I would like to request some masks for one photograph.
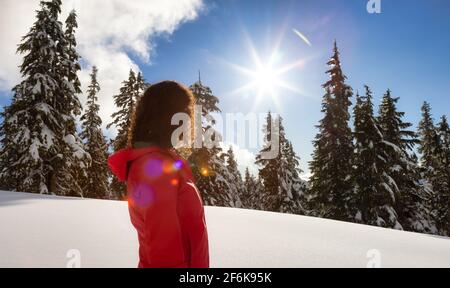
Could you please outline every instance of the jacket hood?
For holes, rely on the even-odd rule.
[[[147,148],[138,148],[140,149],[127,148],[119,151],[115,153],[108,158],[108,165],[113,174],[122,182],[126,181],[128,164],[129,163],[139,158],[144,155],[155,152],[163,152],[161,148],[157,147],[149,147]]]

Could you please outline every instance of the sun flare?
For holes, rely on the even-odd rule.
[[[279,44],[276,44],[271,54],[266,57],[261,57],[261,56],[248,38],[249,48],[249,54],[250,58],[254,64],[248,67],[228,62],[225,62],[248,79],[244,85],[231,92],[231,94],[249,93],[254,93],[255,97],[254,104],[255,107],[261,100],[270,98],[279,109],[280,98],[285,90],[298,94],[303,94],[301,90],[286,81],[286,74],[292,70],[302,68],[306,62],[306,59],[301,59],[285,64],[287,63],[282,64],[283,53],[279,48]]]
[[[254,72],[253,79],[256,88],[262,93],[274,93],[274,89],[275,89],[277,85],[278,79],[277,73],[270,66],[266,66],[260,68]]]

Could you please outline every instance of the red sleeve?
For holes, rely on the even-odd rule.
[[[189,267],[194,268],[209,268],[209,256],[208,237],[205,218],[203,205],[198,190],[192,182],[185,183],[180,192],[179,211],[180,221],[184,231],[187,231],[190,249],[189,262]]]
[[[139,210],[143,220],[141,246],[145,263],[150,267],[182,267],[187,265],[183,247],[181,229],[177,211],[178,193],[178,187],[173,184],[173,180],[178,177],[176,172],[167,171],[163,168],[167,166],[167,158],[161,155],[152,154],[136,160],[130,168],[129,181],[133,183],[133,190],[130,196],[134,206]]]

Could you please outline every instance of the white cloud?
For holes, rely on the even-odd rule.
[[[309,181],[312,175],[312,173],[310,172],[305,172],[301,174],[300,177],[301,179],[305,181]]]
[[[20,63],[20,57],[15,53],[18,45],[22,37],[27,33],[35,18],[35,11],[38,7],[38,1],[24,0],[20,1],[8,0],[1,0],[0,19],[0,90],[10,90],[14,84],[15,86],[20,78],[18,66]]]
[[[65,18],[72,9],[77,9],[79,28],[77,32],[78,50],[83,58],[83,70],[79,75],[85,91],[89,78],[90,69],[93,65],[97,65],[99,69],[99,80],[102,90],[99,96],[101,108],[100,113],[105,125],[110,121],[110,116],[114,110],[113,95],[117,94],[122,81],[127,78],[130,68],[139,69],[130,57],[132,53],[146,63],[150,63],[155,50],[154,37],[163,34],[171,35],[183,22],[194,20],[203,7],[202,0],[87,0],[63,0],[63,11],[61,20],[65,20]],[[17,67],[20,63],[21,57],[15,54],[16,48],[22,36],[26,34],[35,19],[35,11],[39,5],[39,0],[0,0],[2,9],[0,11],[0,61],[0,90],[9,90],[21,79]],[[81,101],[85,100],[83,95]]]
[[[249,150],[245,148],[243,148],[239,146],[234,143],[228,142],[221,142],[220,145],[222,149],[223,149],[225,153],[229,148],[231,146],[235,155],[239,170],[244,177],[245,173],[245,169],[249,167],[249,172],[256,177],[258,176],[259,171],[258,167],[255,163],[255,154],[253,153]]]

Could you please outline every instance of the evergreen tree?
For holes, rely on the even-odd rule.
[[[244,193],[241,194],[241,199],[243,207],[243,208],[247,208],[249,209],[254,208],[254,206],[251,200],[250,200],[253,194],[254,195],[255,194],[257,182],[254,176],[252,175],[247,167],[245,171],[244,180]]]
[[[395,182],[389,174],[389,168],[388,163],[389,155],[388,151],[390,147],[384,140],[381,128],[374,116],[372,100],[372,93],[366,85],[366,95],[363,97],[357,96],[357,101],[354,111],[355,129],[354,133],[355,137],[355,145],[354,166],[355,171],[354,178],[356,186],[358,214],[357,220],[365,224],[398,229],[402,229],[397,213],[394,207],[398,193],[398,189]]]
[[[205,117],[211,113],[215,113],[216,112],[220,113],[221,111],[218,106],[220,100],[213,93],[210,87],[203,85],[201,80],[200,73],[198,81],[193,84],[190,88],[194,95],[195,99],[195,104],[202,107],[201,116]],[[203,123],[204,128],[208,128],[211,126],[207,123]],[[214,124],[214,120],[215,119],[211,118],[211,123]]]
[[[196,148],[189,157],[193,174],[196,180],[196,185],[200,192],[205,205],[227,207],[235,207],[235,205],[232,186],[228,178],[228,171],[226,166],[224,157],[221,157],[223,151],[219,148],[209,148],[204,147],[200,148]]]
[[[120,150],[126,147],[128,139],[128,130],[131,124],[131,120],[136,103],[138,99],[137,99],[135,91],[136,83],[136,75],[134,71],[130,69],[128,80],[124,81],[119,94],[114,96],[114,100],[115,104],[119,110],[111,115],[113,122],[107,125],[107,129],[110,129],[114,125],[117,129],[117,135],[113,142],[113,150],[116,151]]]
[[[287,196],[292,199],[295,204],[295,213],[305,215],[307,211],[305,207],[306,201],[306,197],[305,193],[307,190],[307,183],[299,177],[303,171],[299,168],[300,162],[300,158],[296,154],[294,150],[291,142],[287,140],[283,148],[283,164],[286,168],[286,172],[284,182],[286,186],[286,191],[290,191]]]
[[[421,154],[421,165],[424,172],[426,178],[429,180],[434,177],[435,171],[438,165],[437,153],[436,151],[439,145],[438,136],[434,122],[431,112],[431,108],[430,103],[424,102],[422,109],[422,118],[419,124],[419,129],[420,144],[418,149]]]
[[[107,130],[114,125],[117,129],[117,135],[115,139],[111,141],[111,144],[114,152],[124,149],[127,145],[129,128],[131,124],[131,118],[133,114],[135,106],[145,87],[145,83],[140,72],[137,77],[134,71],[130,70],[129,76],[128,80],[124,81],[119,94],[114,96],[115,105],[117,106],[119,110],[112,114],[113,122],[107,125]],[[126,195],[126,188],[124,183],[119,182],[117,178],[113,176],[111,187],[111,193],[118,199],[124,199]]]
[[[322,111],[325,115],[318,126],[319,131],[314,142],[315,151],[310,166],[311,173],[309,194],[308,197],[311,210],[313,215],[341,220],[348,220],[353,219],[354,212],[349,205],[353,197],[352,182],[351,177],[352,171],[351,160],[353,153],[352,133],[348,123],[350,118],[350,115],[348,110],[351,104],[352,88],[345,83],[346,77],[342,72],[339,52],[335,42],[333,55],[328,64],[330,68],[327,72],[331,79],[323,85],[326,93],[323,98]]]
[[[389,89],[384,96],[380,108],[378,120],[384,137],[384,141],[388,144],[387,156],[387,162],[389,169],[388,173],[395,182],[398,188],[398,192],[395,208],[398,214],[399,220],[405,230],[418,232],[435,233],[436,229],[431,216],[431,209],[429,199],[429,195],[421,182],[421,177],[415,154],[413,149],[418,140],[414,131],[408,130],[413,124],[403,121],[405,112],[399,112],[396,106],[399,98],[393,98]]]
[[[84,196],[89,198],[106,199],[112,198],[109,192],[109,185],[108,181],[109,177],[109,169],[107,165],[108,149],[107,141],[101,129],[102,121],[98,114],[99,110],[98,99],[97,95],[100,90],[100,86],[97,80],[97,75],[98,71],[96,66],[92,67],[91,82],[87,91],[87,109],[80,119],[82,123],[82,131],[80,135],[81,139],[84,141],[85,149],[90,155],[92,160],[86,171],[87,173],[83,187],[84,191],[85,191]]]
[[[136,75],[136,80],[134,88],[135,98],[138,99],[141,97],[146,90],[147,88],[151,86],[148,82],[147,84],[141,72],[138,72],[137,77]]]
[[[281,116],[273,119],[273,115],[269,112],[266,119],[266,123],[264,130],[266,143],[256,158],[256,164],[260,166],[259,175],[263,189],[259,191],[262,202],[262,206],[264,210],[269,211],[298,214],[303,212],[299,197],[304,193],[300,190],[305,186],[299,178],[298,158],[295,154],[290,143],[286,138]],[[279,138],[279,143],[275,157],[265,157],[265,154],[273,149],[271,141],[275,137]]]
[[[82,107],[78,98],[73,95],[82,93],[81,88],[81,84],[77,74],[81,69],[79,62],[80,57],[76,49],[77,43],[75,35],[75,31],[78,27],[77,20],[77,16],[75,10],[72,10],[65,22],[66,29],[64,33],[65,42],[60,42],[62,53],[65,59],[61,59],[60,64],[62,72],[66,77],[61,85],[65,88],[64,96],[66,97],[66,101],[62,102],[61,106],[68,110],[67,115],[72,113],[77,116],[81,114]],[[75,122],[73,119],[68,119],[71,125]],[[69,128],[74,130],[72,132],[77,129],[73,126]]]
[[[440,141],[438,132],[434,124],[434,120],[431,113],[431,105],[425,101],[422,107],[422,118],[419,124],[418,131],[420,141],[418,149],[421,155],[421,169],[424,180],[424,184],[430,196],[431,201],[430,205],[432,210],[432,213],[438,225],[439,225],[438,213],[439,207],[439,179],[438,174],[440,163]]]
[[[242,208],[243,204],[241,199],[241,195],[245,192],[245,186],[243,181],[242,176],[238,169],[238,165],[232,148],[231,146],[225,154],[225,157],[228,173],[227,179],[230,185],[231,190],[230,192],[232,199],[233,203],[233,207]]]
[[[248,207],[246,207],[250,209],[261,210],[265,211],[264,202],[265,190],[263,185],[262,183],[262,179],[258,176],[255,180],[255,185],[248,196]]]
[[[63,195],[83,195],[74,172],[75,166],[81,167],[83,163],[76,163],[86,160],[88,155],[83,150],[75,134],[75,116],[81,109],[77,95],[79,91],[79,82],[76,76],[78,69],[75,48],[62,28],[62,23],[57,20],[61,10],[61,0],[56,0],[40,2],[40,8],[37,13],[35,22],[18,47],[18,53],[25,55],[20,69],[23,81],[12,89],[14,94],[11,104],[2,113],[4,120],[0,128],[0,132],[3,149],[0,153],[0,181],[3,188],[13,190],[47,194],[52,193]]]
[[[443,116],[438,126],[438,134],[440,143],[438,153],[439,166],[438,167],[432,184],[436,195],[436,219],[439,231],[442,235],[450,236],[450,128],[446,116]]]
[[[214,143],[219,141],[221,136],[214,129],[215,119],[209,114],[215,112],[221,112],[218,107],[219,99],[214,95],[209,87],[203,85],[199,76],[199,80],[190,87],[195,99],[196,105],[201,105],[201,113],[202,119],[195,119],[195,125],[201,125],[201,134],[202,147],[194,147],[191,154],[188,159],[191,165],[193,174],[196,180],[196,184],[202,196],[203,201],[206,205],[217,206],[234,207],[235,203],[233,197],[231,184],[227,178],[228,172],[224,157],[220,157],[223,153],[222,149]],[[207,131],[211,136],[213,147],[207,147],[204,136]],[[195,136],[200,138],[200,135]],[[199,120],[200,124],[196,121]]]
[[[281,186],[280,180],[278,174],[281,168],[281,151],[280,147],[272,147],[270,143],[275,137],[279,139],[279,146],[281,146],[282,141],[284,141],[284,131],[279,123],[276,123],[272,116],[273,115],[269,112],[266,118],[266,123],[263,129],[266,143],[260,152],[256,157],[256,164],[260,166],[259,173],[259,178],[260,178],[263,190],[261,192],[260,190],[263,209],[269,211],[277,211],[281,210],[283,197],[279,195],[279,189]],[[262,157],[263,153],[267,153],[275,148],[278,148],[277,154],[275,158],[269,159]],[[276,132],[271,130],[276,127]]]
[[[58,68],[60,75],[66,76],[59,79],[62,92],[57,103],[57,108],[64,117],[64,126],[66,130],[65,140],[67,145],[64,146],[62,152],[63,158],[59,162],[56,169],[56,189],[59,194],[71,196],[84,196],[85,192],[80,184],[86,177],[86,168],[90,161],[90,155],[83,151],[83,144],[77,133],[75,117],[80,115],[82,109],[81,104],[77,95],[81,93],[81,84],[77,74],[81,69],[79,62],[80,57],[76,50],[77,43],[75,36],[75,31],[78,26],[76,18],[76,12],[72,10],[65,22],[66,26],[63,40],[58,43],[60,54],[60,58],[58,62]]]

